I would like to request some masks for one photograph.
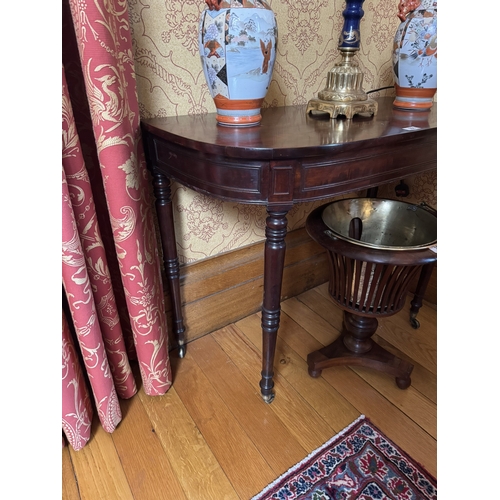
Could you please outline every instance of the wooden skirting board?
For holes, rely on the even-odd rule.
[[[180,284],[187,343],[260,310],[262,303],[264,259],[264,241],[191,264],[180,266]],[[289,232],[285,240],[287,246],[282,287],[282,300],[298,295],[325,282],[330,278],[326,250],[311,239],[304,228]],[[425,299],[433,304],[437,304],[436,289],[436,268],[427,289]],[[165,305],[169,321],[171,320],[171,304],[169,292],[165,292]],[[174,339],[170,337],[170,346],[175,347]],[[416,280],[410,289],[414,291]]]

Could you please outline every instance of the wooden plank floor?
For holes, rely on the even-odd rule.
[[[163,397],[147,397],[142,390],[130,400],[122,401],[123,419],[114,434],[106,434],[95,420],[91,440],[83,450],[76,452],[67,447],[62,450],[63,500],[164,500],[198,500],[249,499],[269,483],[364,413],[390,438],[437,477],[436,305],[425,303],[417,316],[422,326],[416,331],[408,324],[410,296],[404,310],[394,316],[380,320],[375,339],[381,345],[414,364],[411,387],[403,391],[396,387],[393,377],[364,368],[334,367],[324,370],[320,378],[314,379],[307,374],[306,358],[308,353],[330,343],[338,337],[342,322],[342,312],[329,300],[326,283],[282,303],[282,314],[275,360],[275,382],[276,398],[272,404],[265,404],[260,397],[261,343],[260,314],[255,314],[194,341],[188,345],[186,357],[181,360],[171,352],[174,386]]]

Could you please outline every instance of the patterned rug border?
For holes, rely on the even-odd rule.
[[[437,484],[437,480],[422,464],[415,460],[399,446],[386,436],[369,418],[362,414],[359,417],[346,427],[319,447],[313,451],[302,460],[283,473],[279,477],[250,499],[251,500],[259,500],[265,497],[268,493],[282,482],[285,482],[294,472],[298,470],[306,464],[313,458],[329,447],[335,442],[350,432],[355,427],[362,423],[367,423],[383,436],[386,441],[396,449],[405,459],[419,467],[435,484]]]

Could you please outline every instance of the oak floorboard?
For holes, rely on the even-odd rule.
[[[174,470],[182,486],[186,498],[190,500],[235,500],[239,498],[206,441],[179,397],[174,384],[165,395],[158,397],[149,397],[141,390],[138,395],[150,419],[151,423]],[[171,361],[174,368],[180,361],[172,356]],[[177,500],[173,496],[171,500]]]
[[[115,431],[111,435],[126,475],[135,500],[163,500],[186,499],[180,484],[151,422],[139,398],[135,397],[128,400],[121,400],[120,404],[123,415],[122,421]]]
[[[437,411],[436,404],[431,401],[414,388],[413,385],[404,390],[398,388],[393,377],[385,373],[365,367],[352,367],[351,369],[375,389],[396,407],[420,426],[435,439],[437,439]]]
[[[277,344],[275,367],[276,371],[284,376],[303,394],[313,394],[315,408],[326,420],[334,415],[339,418],[343,409],[338,401],[346,401],[350,408],[347,419],[344,424],[339,430],[359,416],[359,409],[347,402],[348,394],[344,398],[336,391],[337,400],[331,407],[330,412],[326,412],[320,408],[328,402],[328,394],[322,391],[324,384],[330,385],[325,377],[313,378],[307,374],[306,351],[302,350],[301,369],[297,370],[296,378],[290,380],[286,373],[291,360],[291,353],[296,351],[286,347],[285,338],[293,345],[300,349],[305,333],[303,329],[283,313]],[[433,437],[436,438],[436,429],[437,421],[436,406],[418,391],[410,386],[407,390],[403,391],[396,386],[393,378],[377,371],[361,367],[352,370],[403,413],[413,420]],[[254,342],[258,342],[257,327],[257,314],[238,322],[238,327],[251,336]],[[300,365],[299,357],[296,353],[295,364]],[[253,328],[245,327],[253,319]],[[323,374],[331,369],[323,370]],[[302,382],[303,390],[299,389]],[[322,398],[317,398],[320,393]]]
[[[314,311],[314,313],[323,318],[339,332],[342,330],[343,318],[343,310],[335,304],[329,295],[327,290],[326,296],[318,290],[326,289],[325,284],[307,291],[301,294],[296,297],[298,301],[304,304]]]
[[[252,441],[274,471],[276,477],[285,470],[303,458],[307,453],[268,405],[261,399],[259,386],[252,386],[212,336],[204,336],[190,347],[190,352],[195,360],[237,420],[241,424]],[[219,336],[234,335],[232,328],[225,328],[218,331]],[[268,483],[261,483],[257,489],[261,489]]]
[[[80,496],[78,491],[78,487],[70,456],[69,444],[62,448],[62,500],[80,500]]]
[[[278,336],[276,348],[275,363],[275,371],[286,379],[331,427],[337,432],[343,429],[359,416],[359,412],[329,384],[324,380],[310,377],[307,370],[307,363],[284,341],[282,337]],[[237,323],[238,328],[257,346],[261,340],[260,314],[254,314]],[[282,312],[280,326],[280,331],[286,331],[286,338],[293,336],[300,338],[304,333],[303,329],[298,325],[286,314]]]
[[[276,393],[280,395],[269,406],[276,414],[305,450],[311,451],[317,448],[334,435],[335,431],[302,397],[288,381],[277,372],[274,378]],[[212,334],[214,338],[238,367],[245,377],[255,389],[259,387],[261,364],[261,346],[252,345],[251,349],[242,349],[241,344],[246,341],[247,345],[252,344],[238,327],[239,322],[229,327],[233,330],[233,335],[223,335],[218,331]]]
[[[412,358],[389,343],[384,339],[375,334],[372,339],[384,348],[398,357],[405,360],[414,365],[411,375],[412,384],[411,385],[427,398],[435,404],[437,404],[437,376]]]
[[[295,297],[293,297],[281,303],[281,310],[291,318],[298,324],[308,331],[323,345],[327,345],[331,343],[340,336],[340,329],[336,329],[330,322],[317,314],[312,309]],[[286,340],[286,333],[281,327],[279,331]]]
[[[113,441],[111,435],[103,429],[97,417],[93,418],[91,438],[83,449],[76,451],[70,449],[71,457],[79,488],[81,500],[94,500],[104,498],[108,500],[135,500]]]
[[[387,436],[436,477],[437,473],[437,441],[410,418],[402,412],[376,390],[372,390],[370,385],[360,377],[352,370],[344,366],[338,366],[324,371],[322,375],[334,388],[346,397],[360,412],[366,416]]]
[[[406,392],[395,388],[393,377],[365,367],[338,366],[325,369],[319,378],[309,377],[307,370],[306,355],[335,340],[340,334],[343,313],[329,297],[327,282],[283,302],[274,363],[276,399],[270,404],[262,402],[259,386],[261,366],[262,334],[260,313],[255,313],[188,343],[186,357],[180,360],[175,349],[170,355],[174,384],[164,396],[148,397],[141,388],[130,401],[120,402],[124,418],[113,434],[104,432],[96,416],[93,423],[91,439],[84,449],[76,452],[70,447],[63,448],[62,476],[63,500],[143,500],[151,498],[162,500],[247,500],[278,476],[363,414],[400,447],[435,476],[437,469],[436,410],[437,406],[436,347],[436,308],[425,303],[417,316],[422,326],[417,330],[411,329],[406,311],[382,320],[373,339],[383,347],[413,364],[412,385]]]
[[[355,407],[360,413],[364,414],[369,418],[391,439],[400,446],[416,460],[424,465],[432,474],[436,475],[437,465],[437,444],[435,439],[421,427],[351,369],[345,366],[334,366],[322,371],[321,377],[329,383]],[[305,361],[308,354],[323,346],[309,331],[307,335],[292,336],[280,331],[278,332]]]
[[[433,329],[427,325],[423,325],[418,329],[414,329],[406,327],[406,319],[399,313],[379,322],[379,327],[376,333],[382,338],[405,353],[435,375],[437,374],[437,351],[436,328]]]
[[[187,409],[232,485],[237,494],[242,498],[249,498],[259,489],[255,482],[257,477],[258,484],[267,484],[275,478],[275,473],[262,456],[242,426],[236,419],[196,362],[188,348],[185,356],[182,360],[182,369],[178,369],[174,380],[177,393]]]

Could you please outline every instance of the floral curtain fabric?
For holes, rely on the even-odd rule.
[[[62,132],[62,279],[67,305],[63,310],[62,333],[62,418],[64,435],[74,449],[81,449],[89,439],[94,406],[103,429],[111,433],[122,419],[118,398],[131,398],[137,390],[129,359],[137,360],[145,393],[152,396],[164,394],[172,383],[162,285],[149,182],[142,148],[127,3],[119,0],[94,1],[63,0]]]

